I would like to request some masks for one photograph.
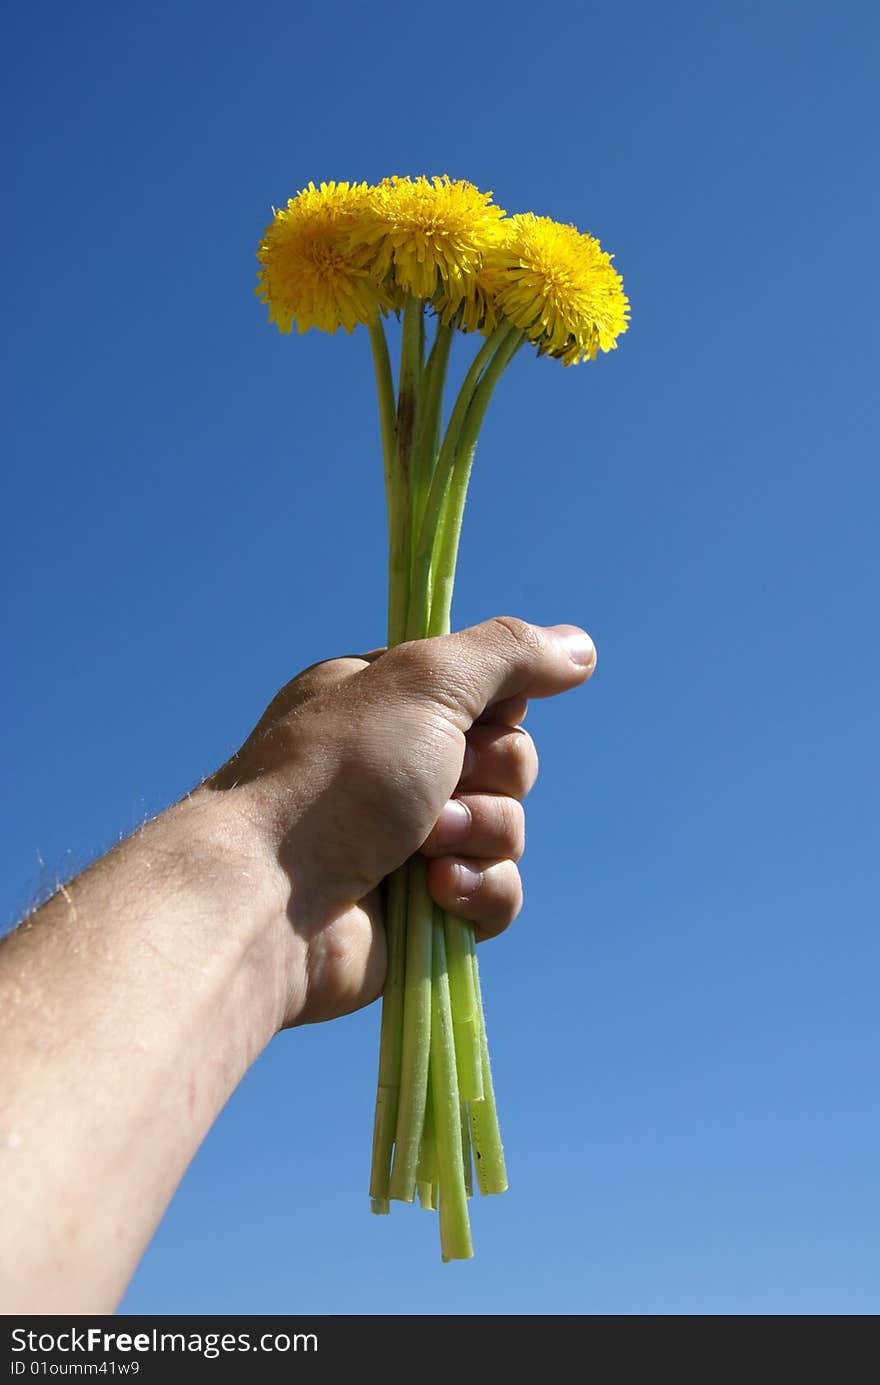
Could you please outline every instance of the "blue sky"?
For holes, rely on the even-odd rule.
[[[614,252],[634,309],[619,351],[576,370],[521,354],[498,390],[482,437],[465,526],[455,624],[502,613],[587,626],[600,648],[599,670],[587,689],[530,710],[543,773],[530,802],[524,914],[481,961],[512,1190],[474,1207],[475,1263],[441,1266],[433,1219],[411,1208],[372,1219],[366,1195],[379,1010],[280,1037],[244,1081],[194,1162],[125,1299],[128,1312],[629,1314],[868,1313],[878,1309],[877,1072],[877,610],[876,167],[878,10],[868,3],[630,3],[549,13],[519,4],[298,7],[277,2],[63,6],[57,1],[11,14],[3,119],[10,133],[2,267],[6,330],[3,750],[2,902],[7,923],[38,893],[183,793],[231,752],[281,684],[314,659],[383,642],[385,513],[368,344],[364,336],[280,338],[253,297],[255,246],[272,208],[310,180],[443,171],[493,189],[501,206],[572,220]]]

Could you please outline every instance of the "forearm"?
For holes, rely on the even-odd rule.
[[[4,1311],[108,1311],[114,1307],[198,1144],[245,1071],[298,1003],[294,991],[306,974],[296,963],[297,939],[286,929],[284,965],[277,965],[284,884],[261,848],[259,838],[230,796],[201,791],[153,821],[65,888],[0,945],[0,1210],[4,1247],[0,1270],[0,1307]]]

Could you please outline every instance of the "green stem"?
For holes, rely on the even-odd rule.
[[[455,451],[454,463],[443,510],[442,523],[435,526],[432,537],[434,545],[430,560],[432,579],[431,619],[428,632],[432,635],[450,627],[452,596],[463,516],[472,464],[480,429],[495,386],[525,339],[523,333],[516,329],[510,329],[502,338],[489,365],[482,376],[468,403]]]
[[[493,1194],[505,1192],[509,1188],[497,1113],[491,1071],[477,960],[475,953],[473,957],[474,979],[480,1017],[481,1050],[484,1097],[482,1101],[470,1103],[470,1117],[473,1148],[475,1157],[477,1184],[481,1194]]]
[[[434,342],[423,375],[416,443],[416,451],[433,459],[438,451],[437,438],[442,412],[443,395],[451,347],[455,332],[454,326],[446,326],[438,320]]]
[[[420,381],[422,370],[422,339],[423,307],[419,301],[409,296],[404,301],[397,409],[397,430],[398,466],[409,482],[411,463],[414,445]]]
[[[433,924],[433,951],[431,1038],[431,1082],[437,1151],[441,1250],[443,1261],[472,1258],[473,1254],[467,1203],[462,1144],[461,1109],[457,1079],[443,927],[439,920]]]
[[[386,895],[387,967],[382,1003],[379,1058],[379,1069],[374,1124],[370,1193],[374,1212],[388,1212],[390,1174],[398,1108],[402,1044],[407,875],[405,868],[395,872],[388,880]]]
[[[406,913],[402,1040],[394,1159],[389,1184],[389,1197],[411,1202],[415,1194],[419,1153],[426,1107],[430,1038],[432,904],[427,888],[425,861],[414,857],[404,869],[408,883]],[[397,413],[397,474],[399,486],[406,488],[406,531],[400,537],[406,564],[406,598],[400,638],[418,638],[424,635],[428,612],[420,609],[410,582],[411,557],[410,540],[414,504],[419,483],[419,461],[416,450],[416,432],[423,372],[424,310],[422,303],[409,295],[404,303]],[[404,583],[399,572],[395,580]]]
[[[398,464],[397,433],[397,409],[387,340],[381,318],[377,317],[369,326],[378,400],[383,457],[389,541],[388,640],[389,646],[400,642],[404,637],[409,584],[409,507],[407,489]]]
[[[474,1190],[473,1185],[473,1169],[472,1148],[470,1130],[470,1124],[469,1103],[462,1098],[460,1109],[460,1116],[462,1153],[466,1194],[468,1198],[473,1197]]]
[[[478,434],[494,388],[522,341],[522,333],[508,327],[495,334],[484,350],[482,364],[476,357],[470,380],[463,386],[456,406],[461,416],[449,483],[442,495],[443,504],[437,517],[428,511],[420,528],[422,556],[430,543],[431,559],[413,574],[412,594],[420,591],[420,583],[427,579],[431,585],[430,605],[431,615],[427,634],[447,634],[450,628],[451,598],[467,486]],[[483,1100],[482,1052],[478,1006],[472,962],[474,952],[472,924],[451,915],[445,915],[445,933],[458,1077],[463,1101]],[[432,500],[441,495],[440,484],[434,486]],[[438,462],[438,478],[443,461]]]
[[[380,430],[383,455],[386,498],[389,502],[389,518],[390,522],[390,504],[396,448],[396,408],[391,365],[386,336],[381,317],[377,316],[369,325],[370,336],[379,408]]]
[[[419,459],[416,450],[416,435],[423,370],[423,303],[408,295],[404,302],[397,411],[397,473],[400,485],[405,488],[407,497],[405,531],[398,536],[407,569],[407,597],[402,638],[409,640],[422,637],[424,633],[421,600],[413,591],[411,582],[413,518],[420,481]]]
[[[425,316],[424,305],[420,303],[419,306],[421,310],[418,315],[418,359],[419,379],[420,383],[419,388],[419,393],[421,393],[421,380],[424,374],[425,366],[424,358],[425,340]]]
[[[444,918],[445,939],[458,1079],[462,1101],[482,1100],[483,1094],[479,1018],[471,958],[473,947],[473,924],[447,913]]]
[[[398,1102],[402,1033],[406,906],[406,872],[397,872],[388,882],[386,900],[388,967],[383,995],[379,1058],[370,1183],[371,1208],[376,1214],[388,1214],[389,1184]],[[377,316],[369,325],[369,329],[378,400],[389,536],[388,643],[397,643],[403,638],[408,590],[408,568],[403,538],[408,544],[407,497],[400,485],[397,463],[397,428],[394,386],[386,335],[381,318]]]
[[[443,398],[451,346],[456,333],[455,322],[445,325],[438,319],[435,338],[427,368],[426,391],[427,400],[424,427],[421,431],[420,442],[434,462],[439,454],[441,437]]]
[[[389,1187],[389,1197],[411,1203],[415,1194],[419,1153],[425,1115],[431,1028],[433,904],[427,887],[426,860],[416,855],[408,862],[409,892],[407,910],[406,946],[400,1084],[394,1158]]]
[[[414,547],[416,537],[420,532],[430,490],[438,451],[438,439],[442,410],[443,393],[454,328],[442,324],[438,319],[434,342],[421,378],[412,466],[411,547]],[[411,561],[416,558],[413,550]]]
[[[443,519],[456,461],[459,438],[482,374],[493,354],[515,330],[505,323],[485,343],[472,362],[463,382],[451,414],[439,453],[417,538],[413,544],[413,560],[411,576],[411,609],[424,609],[430,612],[432,555],[437,534]],[[433,633],[433,617],[429,615],[429,627],[420,634]]]
[[[424,1210],[437,1211],[436,1185],[433,1182],[420,1180],[417,1183],[417,1193],[420,1207]]]
[[[426,862],[418,855],[391,877],[388,888],[388,977],[384,994],[371,1186],[372,1210],[387,1213],[390,1198],[412,1202],[417,1188],[423,1206],[439,1205],[442,1258],[470,1258],[472,1251],[467,1206],[471,1130],[480,1192],[501,1191],[506,1185],[471,925],[436,911],[427,890]],[[439,325],[428,361],[424,364],[424,309],[415,299],[404,305],[397,409],[387,347],[381,321],[370,327],[378,391],[389,523],[389,645],[449,630],[451,593],[467,485],[477,437],[494,386],[522,341],[522,334],[505,323],[483,346],[469,368],[439,447],[443,389],[454,328]]]
[[[423,1209],[437,1211],[435,1194],[438,1175],[436,1143],[434,1124],[432,1091],[429,1066],[428,1092],[417,1173],[417,1188],[420,1204]]]
[[[389,533],[389,647],[411,637],[407,632],[411,592],[410,587],[412,508],[412,466],[422,349],[421,304],[408,296],[404,305],[396,420],[396,448],[392,475],[393,527]]]

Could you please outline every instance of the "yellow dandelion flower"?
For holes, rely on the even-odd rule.
[[[479,331],[488,336],[497,328],[499,317],[495,293],[495,285],[492,272],[484,268],[479,270],[472,281],[468,295],[463,300],[441,293],[435,301],[435,306],[444,324],[448,325],[457,319],[458,326],[465,332]]]
[[[616,338],[628,328],[629,307],[622,280],[597,240],[573,227],[527,212],[504,221],[504,240],[487,256],[487,268],[494,286],[498,310],[525,333],[542,354],[549,354],[569,365],[616,347]]]
[[[442,294],[443,308],[452,317],[462,301],[471,296],[486,248],[498,237],[498,225],[504,211],[491,203],[491,192],[483,192],[470,183],[442,177],[395,178],[388,178],[371,190],[368,205],[358,219],[352,234],[352,244],[367,249],[376,278],[382,282],[391,276],[398,290],[429,301]]]
[[[341,326],[350,334],[358,324],[371,322],[382,308],[389,306],[388,297],[368,271],[366,251],[352,246],[349,235],[352,223],[366,202],[367,184],[331,183],[311,184],[288,202],[286,208],[277,210],[260,243],[257,255],[260,265],[256,295],[269,305],[269,320],[275,322],[282,333],[289,333],[295,321],[299,334],[315,327],[332,334]]]

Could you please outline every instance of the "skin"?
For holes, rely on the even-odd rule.
[[[522,800],[537,777],[537,751],[521,724],[529,698],[550,696],[583,683],[595,666],[595,650],[585,633],[570,625],[545,629],[504,617],[449,636],[312,666],[280,691],[240,751],[198,788],[77,877],[0,943],[0,1136],[0,1310],[8,1313],[100,1313],[114,1310],[182,1175],[212,1122],[249,1066],[279,1029],[341,1016],[379,997],[386,963],[380,883],[419,849],[429,858],[428,883],[436,903],[474,921],[479,940],[504,930],[523,901],[517,862],[525,845]]]

